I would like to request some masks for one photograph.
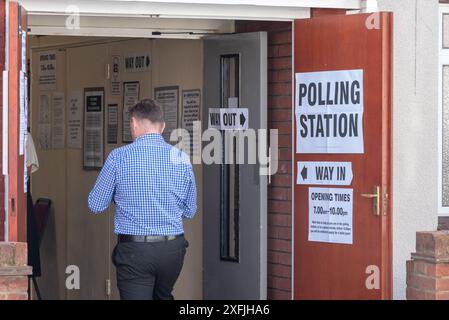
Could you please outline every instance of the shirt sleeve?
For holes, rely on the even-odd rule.
[[[184,187],[184,193],[185,197],[183,203],[183,218],[192,219],[195,214],[197,210],[197,194],[196,187],[195,178],[192,167],[189,163],[185,172]]]
[[[100,213],[106,210],[109,206],[113,198],[115,192],[116,182],[116,167],[117,161],[113,150],[108,157],[105,163],[98,176],[95,184],[89,195],[88,200],[88,205],[90,210],[94,213]]]

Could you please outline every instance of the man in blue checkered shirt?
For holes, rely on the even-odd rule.
[[[173,299],[172,290],[182,268],[188,242],[184,239],[183,218],[192,218],[196,211],[196,191],[195,178],[188,156],[176,148],[166,143],[161,135],[165,127],[162,109],[152,99],[144,99],[130,109],[131,131],[134,142],[121,148],[114,149],[108,157],[88,198],[88,204],[91,211],[96,214],[105,211],[113,201],[115,205],[115,232],[118,236],[118,242],[112,254],[112,259],[117,271],[117,282],[121,299]]]

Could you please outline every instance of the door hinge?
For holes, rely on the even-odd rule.
[[[105,284],[105,292],[107,296],[110,296],[111,294],[111,284],[110,279],[106,279]]]

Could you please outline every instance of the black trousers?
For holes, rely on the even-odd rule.
[[[117,284],[120,294],[121,300],[173,300],[172,290],[182,268],[188,243],[183,236],[173,240],[158,242],[121,242],[117,244],[112,253],[112,261],[116,268],[117,278]]]

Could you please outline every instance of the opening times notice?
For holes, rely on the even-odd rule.
[[[308,241],[335,243],[348,244],[352,244],[353,238],[353,189],[333,188],[309,188],[309,228]]]

